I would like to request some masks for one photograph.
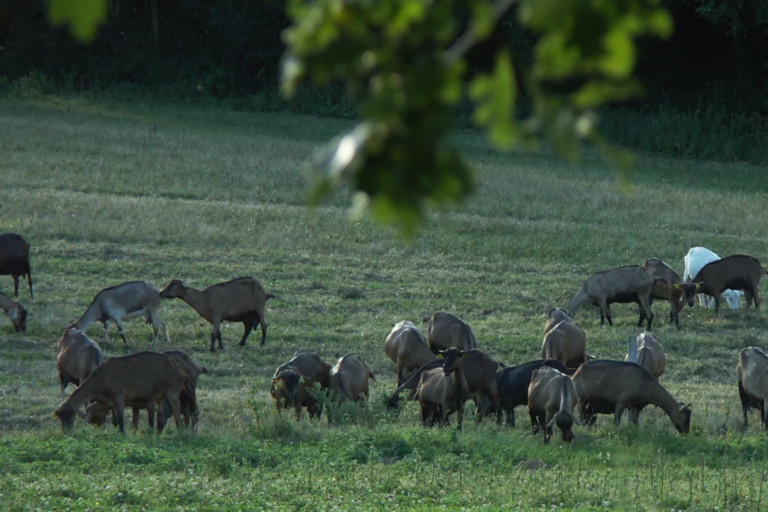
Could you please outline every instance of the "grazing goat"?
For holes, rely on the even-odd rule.
[[[666,357],[662,346],[653,334],[647,332],[643,332],[637,336],[637,364],[643,367],[657,381],[664,372],[666,365]],[[626,360],[630,357],[627,355]]]
[[[555,423],[560,428],[563,441],[570,442],[573,438],[572,427],[574,423],[581,424],[574,416],[573,412],[578,402],[578,397],[571,378],[555,369],[548,366],[542,366],[532,372],[531,380],[528,390],[528,405],[531,423],[534,434],[542,427],[544,434],[544,442],[548,443],[552,434],[552,424]]]
[[[199,411],[196,398],[196,388],[199,375],[209,373],[206,367],[198,364],[193,358],[183,351],[178,350],[164,351],[164,353],[172,358],[185,374],[189,375],[187,385],[182,391],[179,397],[180,403],[180,413],[184,420],[185,425],[195,427],[199,419]],[[164,420],[170,417],[172,413],[171,407],[168,401],[164,399],[162,411]]]
[[[761,421],[766,428],[768,428],[768,417],[765,413],[768,409],[766,405],[768,398],[768,355],[757,347],[746,347],[740,351],[737,366],[738,389],[742,406],[744,427],[748,427],[748,409],[753,408],[759,409]]]
[[[429,348],[436,354],[441,351],[454,347],[465,351],[477,348],[474,334],[468,324],[458,317],[450,313],[444,312],[439,312],[434,314],[431,318],[425,318],[424,321],[428,323],[427,332],[427,337]]]
[[[708,263],[722,259],[715,252],[703,247],[692,247],[688,252],[684,258],[684,267],[683,282],[689,282]],[[732,311],[738,311],[740,299],[744,294],[743,292],[738,290],[726,289],[722,294]],[[715,305],[714,300],[710,297],[703,294],[698,294],[700,305],[712,309]]]
[[[556,360],[569,367],[577,367],[588,359],[585,351],[586,341],[586,335],[583,329],[569,317],[563,308],[553,308],[548,311],[546,325],[550,327],[545,329],[545,333],[542,345],[542,359],[549,359]]]
[[[331,390],[335,395],[340,404],[347,400],[358,401],[368,396],[369,392],[369,380],[375,380],[372,370],[360,355],[354,354],[347,354],[339,359],[336,364],[330,371],[329,378],[329,386]]]
[[[180,425],[179,409],[180,411],[179,397],[182,390],[187,386],[188,376],[170,356],[161,353],[145,351],[126,356],[109,358],[94,370],[91,374],[55,412],[56,416],[60,419],[64,429],[71,429],[77,410],[85,404],[95,401],[113,411],[117,418],[116,422],[121,432],[124,432],[124,408],[128,405],[142,405],[146,406],[165,400],[169,401],[176,424]]]
[[[593,425],[596,413],[605,414],[614,414],[614,422],[618,427],[624,409],[630,409],[633,413],[631,420],[637,425],[639,414],[646,405],[652,404],[663,409],[670,418],[678,431],[685,434],[689,432],[691,411],[689,406],[678,402],[642,367],[635,363],[602,360],[587,362],[576,371],[572,378],[578,395],[582,419],[586,424]]]
[[[638,302],[641,309],[640,325],[645,317],[647,321],[647,329],[650,330],[653,318],[653,314],[650,308],[651,295],[654,282],[654,278],[641,266],[633,265],[597,272],[585,281],[582,287],[574,296],[569,304],[568,311],[569,316],[573,317],[577,309],[587,301],[600,307],[602,325],[606,318],[609,325],[613,325],[609,304],[613,302]]]
[[[561,363],[555,360],[536,360],[512,367],[504,368],[498,371],[496,377],[499,405],[498,414],[500,419],[502,412],[506,413],[506,424],[515,427],[515,420],[514,407],[528,404],[528,391],[533,371],[543,366],[550,367],[568,375],[572,374],[574,370],[569,370]]]
[[[146,281],[133,281],[106,288],[97,293],[83,315],[68,327],[84,331],[92,324],[97,321],[102,322],[104,329],[105,343],[109,343],[107,327],[111,320],[118,328],[124,343],[127,344],[124,328],[123,320],[142,317],[153,326],[153,348],[156,348],[158,330],[162,331],[166,343],[170,343],[165,325],[159,318],[157,311],[160,304],[160,298],[158,289]]]
[[[0,234],[0,275],[11,275],[14,283],[14,296],[18,297],[19,278],[26,275],[31,298],[34,298],[29,258],[30,254],[30,244],[19,235],[14,233]]]
[[[470,393],[464,370],[465,351],[455,348],[450,348],[440,353],[444,359],[444,368],[433,368],[422,373],[416,392],[416,397],[421,406],[422,425],[427,426],[434,425],[437,420],[440,426],[446,426],[449,414],[455,411],[457,415],[457,421],[458,429],[462,428],[465,401],[470,397]]]
[[[329,385],[331,365],[315,353],[302,353],[277,368],[273,376],[270,392],[275,401],[278,411],[291,407],[295,409],[297,421],[300,418],[302,407],[306,408],[311,418],[315,417],[319,419],[322,412],[322,404],[318,402],[313,394],[313,388],[316,382],[321,389],[328,389]]]
[[[412,322],[402,321],[394,325],[385,342],[385,351],[387,355],[397,366],[397,382],[398,386],[404,382],[404,372],[410,372],[435,359],[435,355],[428,346],[424,335]]]
[[[697,285],[698,292],[714,297],[717,317],[721,319],[720,298],[725,289],[739,289],[744,291],[746,299],[746,307],[744,315],[748,315],[752,301],[759,316],[759,306],[758,287],[761,277],[766,271],[755,257],[745,255],[734,255],[708,263],[697,273],[692,282]]]
[[[683,283],[679,275],[671,267],[661,260],[656,258],[651,258],[646,260],[643,266],[655,279],[652,294],[652,299],[657,299],[666,300],[670,305],[670,321],[674,323],[679,328],[679,314],[687,302],[689,307],[693,307],[696,293],[696,289],[695,285],[688,283]]]
[[[124,404],[132,409],[132,426],[134,430],[138,430],[140,410],[147,409],[149,428],[155,428],[155,417],[160,415],[159,409],[156,409],[157,403],[141,399],[128,401]],[[87,406],[83,418],[86,423],[97,426],[103,426],[106,422],[107,415],[112,409],[102,403],[94,401]],[[113,411],[112,420],[114,426],[119,426],[119,417]],[[164,422],[161,417],[157,424],[158,431],[163,431]]]
[[[221,321],[241,322],[244,326],[244,333],[238,345],[244,346],[247,338],[254,326],[260,325],[262,334],[261,345],[265,344],[267,328],[264,317],[266,301],[275,296],[265,292],[259,281],[252,277],[241,277],[228,281],[212,285],[202,290],[187,286],[181,279],[173,279],[160,293],[160,297],[169,299],[174,298],[180,298],[188,304],[201,316],[212,324],[210,351],[215,352],[215,341],[218,340],[219,349],[223,349],[220,327]]]
[[[196,426],[199,418],[199,411],[196,399],[196,386],[199,375],[207,373],[207,369],[203,366],[198,365],[189,355],[182,351],[167,351],[163,353],[173,359],[188,376],[187,386],[182,390],[179,396],[180,408],[179,412],[183,418],[185,426]],[[140,409],[147,409],[149,428],[155,428],[154,417],[157,412],[157,427],[159,431],[163,430],[166,419],[172,415],[172,409],[170,403],[165,399],[158,403],[139,401],[133,401],[126,404],[131,407],[133,428],[138,430],[139,413]],[[110,409],[98,402],[94,402],[86,408],[85,419],[88,423],[101,426],[105,423],[106,416]],[[117,426],[117,417],[113,415],[113,423]]]
[[[87,379],[90,375],[103,361],[102,352],[98,344],[90,339],[81,331],[71,328],[67,328],[57,344],[58,351],[57,360],[57,366],[60,379],[62,399],[65,395],[65,389],[70,382],[78,386]]]
[[[476,405],[479,421],[484,416],[499,410],[499,402],[496,381],[496,374],[501,364],[485,352],[478,350],[470,350],[463,353],[463,373],[468,385],[469,393],[468,398],[473,399]],[[409,400],[416,399],[415,393],[419,383],[421,374],[431,369],[444,367],[444,359],[438,359],[425,364],[417,370],[402,384],[398,387],[388,400],[388,406],[392,408],[397,407],[400,399],[400,394],[406,390],[410,390]]]
[[[28,313],[26,309],[19,303],[11,299],[6,295],[0,292],[0,309],[2,309],[11,321],[15,330],[18,332],[22,332],[26,330],[27,324],[27,317]]]

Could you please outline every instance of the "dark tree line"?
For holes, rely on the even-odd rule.
[[[129,84],[161,94],[233,97],[277,90],[282,49],[281,32],[288,25],[284,0],[247,1],[239,0],[111,0],[108,19],[92,45],[85,46],[73,41],[64,29],[51,27],[47,19],[46,3],[41,0],[0,0],[0,77],[11,83],[34,72],[42,73],[52,85],[73,90],[98,90],[117,84]],[[638,76],[647,88],[646,105],[668,104],[683,107],[694,107],[704,101],[717,101],[732,109],[768,115],[768,43],[768,3],[761,0],[665,0],[675,22],[674,36],[665,41],[650,39],[641,43]],[[528,36],[517,31],[514,13],[510,13],[497,32],[496,42],[514,47],[516,55],[525,56]],[[478,67],[483,67],[482,47],[474,52]]]

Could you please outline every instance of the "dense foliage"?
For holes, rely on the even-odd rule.
[[[0,0],[0,76],[13,83],[33,72],[42,72],[53,86],[87,90],[129,83],[148,90],[192,96],[197,94],[246,95],[269,89],[276,90],[280,59],[284,49],[281,33],[288,25],[285,0],[245,2],[230,0],[187,0],[127,2],[116,0],[109,2],[108,18],[91,46],[84,46],[70,38],[66,29],[49,23],[44,0]],[[645,109],[679,103],[694,107],[701,101],[723,101],[737,110],[755,109],[764,115],[768,107],[762,87],[768,75],[768,46],[762,43],[768,21],[768,6],[760,0],[667,0],[663,4],[673,16],[675,29],[670,39],[641,41],[639,56],[639,76],[648,91]],[[513,11],[503,18],[493,38],[493,43],[504,44],[524,54],[531,43],[530,34],[521,33]],[[472,66],[487,68],[487,52],[485,45],[470,55]]]

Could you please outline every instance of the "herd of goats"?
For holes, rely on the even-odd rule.
[[[667,365],[662,346],[650,332],[654,316],[650,306],[655,299],[670,303],[670,321],[679,326],[679,313],[686,304],[691,308],[697,295],[703,306],[713,303],[719,318],[722,298],[736,311],[742,296],[746,298],[745,316],[753,303],[759,314],[758,284],[765,270],[754,256],[737,255],[721,258],[704,247],[693,247],[686,256],[683,278],[664,262],[652,257],[643,266],[629,265],[595,273],[587,279],[566,308],[549,309],[545,325],[541,359],[507,368],[478,348],[469,324],[449,312],[439,312],[426,319],[426,334],[410,321],[397,322],[385,340],[385,353],[396,364],[397,386],[387,405],[396,408],[404,395],[420,403],[422,424],[444,426],[453,412],[461,429],[466,401],[474,400],[478,417],[493,416],[515,426],[514,407],[527,404],[533,431],[543,430],[546,443],[557,425],[565,442],[573,440],[573,424],[594,425],[596,414],[613,414],[617,426],[625,409],[634,424],[648,403],[663,409],[681,434],[690,430],[691,406],[679,402],[657,381]],[[113,423],[124,431],[124,409],[131,406],[134,429],[141,410],[146,408],[150,425],[161,430],[171,414],[177,424],[196,425],[199,413],[196,397],[197,378],[208,371],[183,351],[145,351],[104,360],[100,347],[83,333],[93,322],[103,322],[106,335],[108,322],[114,322],[125,342],[123,319],[144,318],[153,328],[153,350],[160,332],[168,342],[167,330],[157,314],[161,299],[181,298],[212,325],[210,350],[223,349],[220,327],[222,321],[244,323],[241,347],[255,326],[261,326],[261,345],[265,343],[267,328],[264,317],[267,299],[272,298],[253,277],[242,277],[198,290],[175,278],[161,291],[145,281],[128,282],[101,290],[78,320],[66,328],[58,344],[57,364],[63,398],[69,382],[78,387],[55,411],[64,428],[70,428],[78,415],[93,424],[102,425],[111,411]],[[319,418],[327,397],[338,403],[365,400],[373,373],[360,354],[346,354],[333,366],[314,353],[301,353],[276,369],[269,389],[278,409],[294,408],[298,419],[305,408],[311,417]],[[638,327],[647,322],[646,331],[631,340],[628,361],[592,360],[587,356],[585,331],[572,319],[578,309],[587,302],[599,308],[601,321],[612,324],[611,303],[636,303],[639,307]],[[763,424],[768,428],[768,355],[756,347],[747,347],[739,353],[737,375],[745,427],[749,408],[759,409]],[[19,234],[0,234],[0,274],[12,275],[17,298],[20,277],[26,276],[31,296],[33,291],[29,259],[30,246]],[[26,308],[0,292],[0,305],[18,332],[26,329]]]

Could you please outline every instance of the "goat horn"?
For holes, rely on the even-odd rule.
[[[687,404],[680,404],[678,411],[678,412],[682,412],[684,410],[688,408],[693,404],[689,403]]]

